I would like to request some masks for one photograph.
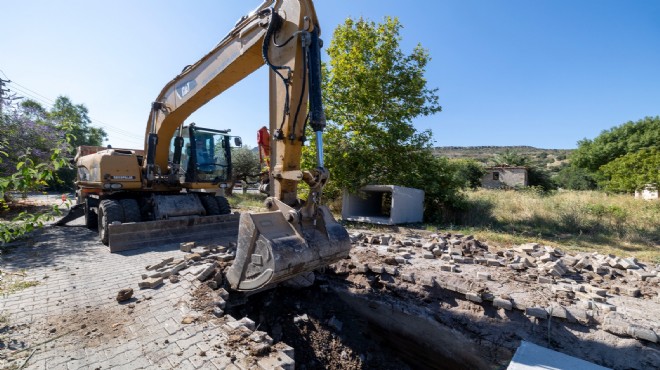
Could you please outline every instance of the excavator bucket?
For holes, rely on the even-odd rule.
[[[291,213],[278,211],[251,214],[245,213],[240,216],[238,244],[234,262],[228,271],[226,277],[232,289],[240,291],[252,291],[267,287],[286,280],[303,273],[310,272],[336,262],[348,256],[351,245],[347,230],[336,222],[327,208],[319,205],[315,218],[302,221]]]

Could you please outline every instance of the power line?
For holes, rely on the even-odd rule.
[[[123,136],[123,139],[138,144],[144,144],[140,136],[126,130],[118,128],[96,119],[88,115],[91,123],[114,134]],[[29,88],[15,82],[7,80],[6,82],[13,84],[12,89],[18,91],[22,94],[27,96],[51,109],[54,107],[55,101]]]

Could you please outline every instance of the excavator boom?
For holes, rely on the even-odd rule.
[[[109,149],[86,155],[82,153],[77,162],[79,173],[79,198],[85,205],[86,224],[94,226],[93,210],[98,209],[98,225],[102,240],[114,251],[129,249],[152,243],[189,240],[224,242],[229,234],[238,232],[236,257],[226,276],[232,289],[243,291],[258,290],[340,260],[348,255],[350,243],[346,230],[335,221],[327,207],[320,204],[321,193],[329,175],[323,164],[322,138],[325,122],[321,93],[320,26],[311,0],[267,0],[251,13],[240,19],[229,33],[208,53],[167,83],[152,104],[145,135],[144,150]],[[224,197],[215,195],[231,171],[230,130],[202,129],[193,124],[184,127],[184,121],[199,108],[264,65],[269,69],[269,136],[265,136],[270,155],[268,176],[270,196],[266,202],[268,212],[230,215],[229,204]],[[300,166],[307,127],[313,132],[319,152],[317,167],[303,171]],[[310,186],[310,192],[306,201],[298,200],[297,187],[301,180]],[[226,162],[219,162],[219,153]]]

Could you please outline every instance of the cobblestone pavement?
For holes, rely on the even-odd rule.
[[[155,264],[169,257],[182,258],[184,254],[175,246],[166,246],[112,254],[98,240],[97,234],[82,227],[48,227],[23,245],[0,257],[0,269],[7,275],[25,273],[24,281],[38,284],[0,297],[0,309],[4,324],[0,321],[0,367],[18,368],[24,364],[26,369],[41,369],[174,368],[181,369],[270,368],[279,360],[285,368],[292,367],[292,349],[284,345],[270,353],[270,357],[252,358],[244,346],[232,346],[231,334],[226,323],[236,320],[228,316],[218,319],[201,319],[200,315],[190,308],[191,293],[199,284],[192,275],[183,275],[178,283],[166,283],[155,289],[139,289],[138,284],[146,266]],[[123,303],[116,302],[117,292],[123,288],[133,288],[135,292],[132,299]],[[233,329],[255,331],[253,325],[232,325]],[[184,318],[196,319],[187,325]],[[262,339],[273,341],[263,332]]]

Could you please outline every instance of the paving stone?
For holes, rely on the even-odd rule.
[[[415,277],[414,273],[403,273],[400,275],[402,280],[409,283],[415,283]]]
[[[262,359],[257,362],[259,369],[267,370],[276,369],[290,370],[294,370],[295,366],[294,360],[290,357],[284,354],[278,354]]]
[[[544,319],[547,319],[548,313],[545,308],[539,307],[530,307],[525,310],[525,314],[528,316]]]
[[[424,252],[422,255],[424,259],[435,259],[435,255],[431,252]]]
[[[539,275],[537,281],[538,283],[543,284],[552,284],[554,283],[554,279],[552,277]]]
[[[201,281],[202,282],[206,280],[214,273],[216,268],[217,268],[217,262],[214,262],[207,267],[197,274],[197,280]]]
[[[493,304],[495,307],[502,308],[506,310],[511,310],[513,306],[512,302],[508,299],[507,299],[499,297],[494,299],[493,300]]]
[[[466,299],[470,301],[478,303],[482,303],[483,301],[483,300],[480,294],[475,292],[470,292],[466,293]]]
[[[161,277],[157,278],[148,278],[139,282],[138,283],[139,288],[142,289],[153,289],[158,287],[163,284],[163,279],[164,278]]]
[[[194,247],[195,249],[196,243],[194,242],[182,242],[184,243],[180,243],[180,250],[184,252],[190,253],[191,252]]]
[[[490,280],[491,278],[491,274],[487,272],[479,271],[478,271],[476,275],[478,280]]]

